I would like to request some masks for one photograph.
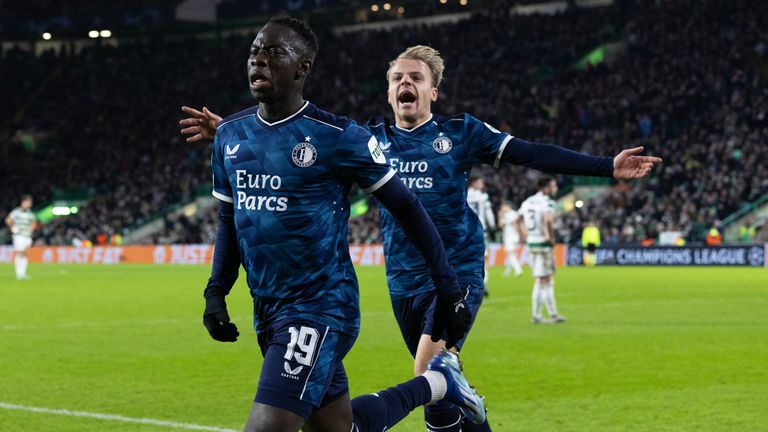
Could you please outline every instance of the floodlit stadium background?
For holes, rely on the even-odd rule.
[[[766,307],[768,220],[768,6],[763,0],[553,1],[414,0],[410,1],[111,1],[8,1],[0,2],[0,211],[3,219],[25,193],[32,194],[43,227],[36,233],[29,281],[14,280],[10,231],[0,229],[0,431],[168,430],[189,424],[239,429],[255,388],[260,358],[252,332],[232,347],[212,343],[199,321],[216,221],[216,200],[210,196],[210,143],[187,144],[177,131],[181,105],[205,106],[224,116],[251,105],[244,64],[254,34],[270,15],[286,10],[307,20],[320,36],[320,54],[305,93],[319,107],[363,121],[390,111],[385,99],[387,63],[408,45],[429,44],[443,53],[447,69],[435,112],[452,114],[465,111],[519,137],[605,156],[639,144],[665,161],[647,180],[629,183],[559,175],[558,260],[558,304],[570,322],[558,328],[529,325],[530,272],[519,279],[502,277],[503,254],[495,232],[489,260],[491,292],[464,352],[469,377],[488,398],[493,430],[760,430],[768,428],[764,402],[768,396]],[[361,274],[363,332],[347,364],[354,394],[371,391],[409,377],[412,368],[392,318],[383,272],[377,209],[361,194],[355,194],[349,241]],[[496,211],[505,200],[516,206],[534,191],[538,173],[523,168],[478,166]],[[581,230],[594,219],[603,235],[596,268],[582,267]],[[236,321],[247,333],[250,301],[242,281],[235,289]],[[396,430],[421,430],[419,411]],[[715,229],[722,244],[713,244]]]

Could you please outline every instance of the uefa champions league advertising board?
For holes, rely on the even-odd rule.
[[[766,247],[762,245],[745,245],[743,246],[698,247],[602,247],[596,251],[597,265],[638,266],[738,266],[759,267],[766,266]],[[568,265],[583,265],[583,248],[573,246],[568,248],[567,261]]]

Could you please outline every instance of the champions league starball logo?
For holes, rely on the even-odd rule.
[[[298,144],[293,148],[292,153],[292,159],[295,165],[299,167],[309,167],[316,161],[317,157],[317,152],[314,146],[308,142],[303,142]]]
[[[446,137],[441,135],[433,141],[433,147],[435,151],[441,154],[448,153],[452,148],[452,143],[450,139]]]
[[[576,247],[569,247],[568,252],[567,259],[568,265],[581,265],[583,258],[583,253],[581,249]]]
[[[748,260],[750,265],[755,266],[763,266],[765,262],[765,253],[764,248],[755,246],[750,248],[748,252]]]

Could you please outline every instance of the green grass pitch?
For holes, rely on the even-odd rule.
[[[560,311],[570,321],[560,325],[530,325],[530,272],[519,278],[502,278],[500,268],[490,271],[491,296],[484,305],[462,355],[468,377],[487,398],[491,425],[498,431],[768,431],[768,269],[669,268],[565,268],[557,274],[556,290]],[[241,279],[229,300],[230,312],[241,331],[241,339],[232,345],[211,341],[201,324],[202,291],[209,269],[203,266],[91,266],[31,265],[29,281],[16,282],[10,264],[0,266],[0,403],[111,414],[240,429],[247,415],[256,386],[261,359],[250,323],[250,298]],[[379,390],[411,377],[412,366],[392,315],[382,268],[360,268],[363,331],[346,361],[353,396]],[[158,431],[171,429],[148,425],[0,408],[0,431]],[[393,431],[423,431],[421,411],[416,411]]]

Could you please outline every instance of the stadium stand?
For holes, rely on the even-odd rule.
[[[174,11],[180,0],[169,0],[161,2],[150,0],[117,0],[106,2],[95,0],[82,0],[75,2],[64,2],[53,0],[37,0],[33,2],[18,0],[4,0],[0,5],[0,35],[5,38],[24,39],[31,33],[37,35],[44,32],[50,32],[60,37],[64,36],[79,37],[85,36],[89,30],[113,29],[146,30],[174,21]]]
[[[425,43],[436,47],[446,58],[446,79],[434,111],[449,114],[466,111],[520,137],[593,153],[612,154],[625,147],[642,145],[666,161],[648,183],[614,186],[562,217],[557,230],[562,241],[575,241],[589,218],[598,219],[606,243],[637,243],[666,230],[682,230],[689,241],[701,241],[706,230],[742,205],[768,193],[768,166],[760,154],[768,134],[766,73],[768,62],[766,34],[768,11],[761,0],[707,1],[677,0],[636,6],[621,11],[615,7],[575,9],[556,15],[509,16],[506,9],[474,13],[471,19],[452,24],[321,35],[321,53],[307,87],[310,100],[331,112],[346,113],[359,121],[387,112],[384,76],[388,61],[410,44]],[[0,209],[12,209],[22,192],[32,193],[39,203],[52,199],[56,188],[86,187],[92,192],[87,205],[75,216],[55,220],[44,228],[38,242],[62,244],[135,227],[164,214],[169,205],[189,201],[209,186],[209,144],[186,144],[176,129],[179,105],[206,106],[224,115],[250,105],[243,67],[250,39],[233,35],[204,40],[188,37],[165,40],[158,38],[73,50],[49,51],[39,55],[20,49],[5,49],[0,66],[0,91],[11,102],[0,106],[0,181],[5,192],[0,198]],[[496,209],[503,200],[518,203],[533,190],[537,173],[518,167],[476,167],[483,175]],[[159,242],[211,242],[216,213],[209,209],[196,216],[165,216],[165,230],[152,239]],[[350,222],[353,243],[379,243],[378,216],[374,207],[369,213]],[[602,63],[573,68],[586,53],[610,43],[617,53]]]

